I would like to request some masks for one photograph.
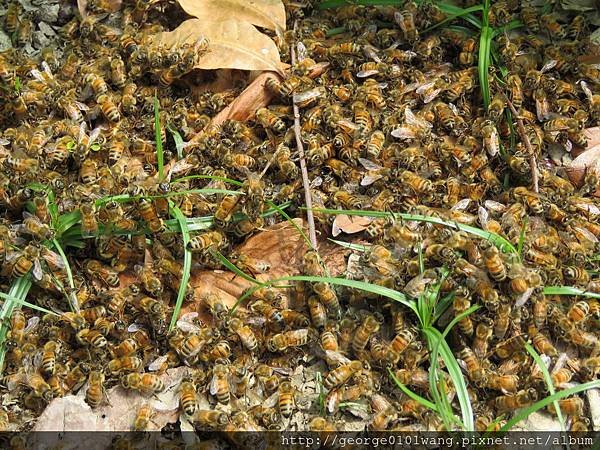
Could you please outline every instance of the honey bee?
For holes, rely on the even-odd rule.
[[[198,235],[191,238],[188,244],[189,250],[194,253],[206,253],[212,250],[217,250],[221,248],[226,244],[226,239],[222,232],[216,231],[210,231]]]
[[[66,375],[64,379],[64,387],[67,392],[76,392],[83,384],[85,382],[90,371],[90,369],[88,365],[84,363],[80,363],[71,369]]]
[[[5,28],[8,33],[11,34],[15,33],[20,23],[20,19],[21,7],[18,2],[9,2],[4,19]]]
[[[300,347],[306,345],[314,340],[314,336],[310,329],[305,328],[303,329],[298,329],[284,332],[273,335],[267,342],[267,349],[272,352],[283,352],[287,349],[293,347]]]
[[[514,374],[498,374],[489,372],[487,375],[486,387],[496,390],[500,391],[504,394],[513,394],[518,391],[519,381],[519,377]]]
[[[559,387],[570,381],[574,373],[569,369],[565,367],[563,367],[551,373],[551,380],[554,386]]]
[[[3,164],[6,169],[12,173],[21,174],[35,171],[39,168],[39,163],[37,159],[33,158],[25,158],[9,156],[3,160]]]
[[[239,195],[230,194],[225,196],[221,201],[218,206],[214,214],[215,220],[218,224],[224,224],[228,223],[231,219],[233,213],[239,201]]]
[[[395,22],[399,25],[403,33],[405,38],[409,43],[413,43],[419,39],[419,34],[415,22],[415,18],[413,12],[408,10],[402,10],[394,13],[394,18]]]
[[[390,343],[390,348],[398,354],[404,353],[409,346],[415,339],[415,334],[409,329],[404,329],[397,333]]]
[[[135,356],[123,356],[111,360],[108,364],[108,369],[110,373],[114,375],[117,374],[129,372],[137,372],[143,368],[143,361],[139,358]]]
[[[137,265],[134,267],[135,271],[139,278],[145,290],[152,295],[158,296],[162,293],[163,289],[162,281],[156,274],[151,264],[145,263],[141,265]]]
[[[162,221],[158,216],[155,208],[151,200],[142,199],[139,204],[139,213],[141,218],[145,221],[148,228],[152,233],[156,233],[164,229],[164,225]]]
[[[196,388],[194,384],[190,378],[185,378],[182,382],[179,388],[179,403],[180,407],[186,415],[193,416],[199,409],[199,404],[198,404]]]
[[[472,305],[467,297],[460,295],[456,295],[453,301],[453,310],[456,317],[468,309]],[[463,334],[467,336],[471,336],[473,334],[474,330],[473,322],[469,316],[467,316],[458,321],[458,326]]]
[[[99,407],[106,395],[104,386],[105,376],[102,372],[98,371],[91,371],[88,376],[88,386],[85,399],[88,404],[93,408]]]
[[[116,123],[121,119],[121,114],[118,108],[109,94],[104,93],[97,96],[96,100],[104,117],[111,122]]]
[[[558,400],[558,407],[562,413],[571,416],[582,416],[584,411],[584,402],[582,398],[576,397],[572,397],[564,399]],[[558,415],[553,403],[547,406],[547,411],[554,415]]]
[[[362,51],[362,47],[356,43],[349,42],[345,43],[335,44],[328,48],[328,53],[330,56],[345,55],[360,55]]]
[[[573,327],[566,333],[566,339],[571,343],[577,346],[587,349],[593,349],[597,347],[599,342],[597,337],[593,333],[587,332]]]
[[[24,384],[30,388],[33,395],[42,399],[47,402],[51,401],[54,395],[52,390],[48,384],[40,374],[36,373],[32,373],[25,376]]]
[[[588,273],[584,268],[580,267],[571,266],[563,267],[563,274],[566,280],[575,284],[575,285],[579,285],[583,286],[590,282],[590,277]],[[574,312],[575,316],[577,314]]]
[[[110,287],[117,287],[120,281],[117,272],[98,261],[89,259],[84,263],[84,267],[87,273],[92,276],[96,277]]]
[[[433,183],[429,180],[424,178],[413,172],[405,170],[400,173],[400,180],[405,187],[417,195],[424,195],[431,194],[434,190]]]
[[[82,345],[89,345],[95,348],[102,348],[107,345],[107,341],[105,337],[101,333],[96,330],[86,328],[79,331],[76,336],[78,342]]]
[[[361,361],[351,361],[351,362],[340,366],[337,368],[330,371],[323,381],[323,384],[326,389],[331,390],[346,383],[349,379],[361,372],[363,368]]]
[[[463,66],[471,66],[474,61],[474,54],[477,49],[477,42],[473,38],[468,38],[463,41],[461,51],[459,54],[459,64]]]
[[[532,388],[528,388],[517,392],[516,394],[497,396],[494,402],[498,412],[503,413],[529,406],[537,400],[538,396],[536,390]]]
[[[285,123],[274,113],[270,110],[266,108],[261,108],[256,111],[256,120],[266,129],[270,129],[280,134],[284,132],[286,128]]]
[[[138,390],[144,393],[159,393],[164,391],[165,387],[164,382],[157,375],[149,373],[130,373],[121,377],[121,385],[126,389]]]
[[[352,348],[356,354],[365,349],[367,345],[373,334],[375,334],[380,328],[380,324],[374,316],[368,314],[365,318],[361,325],[356,329],[352,342]]]
[[[210,394],[216,397],[219,402],[225,404],[229,403],[230,397],[229,372],[229,368],[222,364],[216,364],[213,368],[213,376],[210,383]]]
[[[527,28],[529,32],[534,33],[539,33],[540,27],[539,17],[536,10],[534,6],[523,6],[521,9],[521,19]]]
[[[551,14],[545,14],[539,17],[539,22],[542,27],[544,27],[547,33],[550,37],[562,40],[567,37],[567,30],[562,25],[557,22],[555,17]]]
[[[229,326],[232,331],[237,334],[242,344],[245,348],[251,352],[255,352],[258,348],[258,341],[256,336],[252,329],[248,325],[244,325],[242,321],[238,318],[234,318],[229,322]]]
[[[475,354],[470,348],[465,346],[458,354],[459,358],[463,360],[467,373],[470,380],[476,383],[485,383],[487,379],[485,372],[479,360]]]
[[[494,350],[496,354],[499,358],[504,359],[508,358],[515,353],[522,350],[525,344],[524,338],[520,335],[517,335],[509,339],[496,345],[495,350]]]
[[[278,390],[279,397],[278,398],[278,408],[282,416],[287,418],[291,416],[295,407],[295,389],[289,381],[285,381],[280,384]]]
[[[229,422],[229,420],[226,413],[216,410],[202,410],[198,409],[193,417],[193,422],[203,427],[207,427],[213,429],[220,429]]]
[[[453,263],[456,261],[457,257],[453,249],[448,246],[444,244],[433,244],[428,246],[425,250],[425,257],[440,261],[449,263]]]
[[[482,360],[488,351],[489,341],[491,338],[493,331],[493,320],[482,320],[477,326],[475,330],[475,335],[472,344],[472,349],[476,356]]]
[[[528,330],[534,346],[539,353],[545,354],[549,356],[555,356],[559,353],[547,337],[541,332],[540,333],[534,325],[530,325]]]
[[[341,311],[339,301],[337,295],[331,286],[327,283],[321,282],[313,284],[313,288],[319,299],[330,313],[335,317],[340,317]]]
[[[134,420],[133,427],[132,426],[133,431],[143,431],[147,430],[153,417],[155,414],[155,410],[149,405],[146,404],[141,406],[137,412]]]

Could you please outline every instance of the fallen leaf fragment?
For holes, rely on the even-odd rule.
[[[160,377],[165,384],[165,391],[154,397],[126,390],[119,385],[108,390],[107,394],[110,404],[105,404],[95,409],[91,408],[85,401],[85,386],[81,388],[77,395],[69,395],[53,400],[38,419],[33,431],[130,431],[138,410],[143,404],[149,404],[155,411],[149,430],[161,430],[166,424],[176,422],[179,416],[178,405],[178,387],[182,379],[188,371],[188,367],[179,367],[168,371]],[[82,436],[72,446],[60,446],[65,450],[72,448],[100,449],[109,448],[113,435],[107,433],[97,434]],[[53,448],[59,444],[63,444],[58,433],[52,435],[36,433],[38,439],[42,439],[45,448]],[[56,439],[55,445],[47,440],[54,439],[54,435]],[[107,443],[101,440],[107,438]]]
[[[343,232],[347,234],[352,234],[360,232],[365,230],[369,225],[372,221],[372,218],[361,216],[350,216],[343,214],[339,214],[341,215],[336,215],[332,227],[332,235],[335,237]]]
[[[574,159],[566,170],[567,175],[572,183],[579,187],[583,186],[585,175],[590,171],[595,171],[600,177],[600,144],[597,145],[586,150]]]
[[[282,79],[277,73],[268,71],[262,73],[231,103],[216,115],[211,121],[211,125],[217,126],[221,124],[226,120],[231,119],[241,121],[245,121],[251,118],[259,108],[267,106],[275,95],[264,86],[268,79],[273,78],[279,81]]]
[[[286,26],[286,19],[284,3],[280,0],[255,0],[251,1],[245,0],[177,0],[181,7],[189,14],[203,21],[210,21],[214,22],[227,20],[232,18],[238,21],[245,21],[263,28],[274,30],[285,30]]]
[[[215,21],[195,19],[188,19],[173,31],[160,33],[154,39],[166,47],[170,47],[187,43],[192,44],[203,37],[209,40],[209,49],[199,60],[195,67],[201,69],[219,69],[228,68],[246,70],[270,70],[283,73],[278,50],[274,42],[267,36],[261,33],[251,23],[231,19],[223,21]]]

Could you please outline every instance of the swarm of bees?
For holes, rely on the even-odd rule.
[[[180,319],[174,331],[168,331],[174,300],[182,284],[183,254],[189,249],[197,265],[218,268],[214,252],[228,253],[236,243],[265,227],[268,202],[303,205],[292,103],[302,108],[300,140],[304,143],[314,205],[319,208],[405,212],[476,227],[499,235],[523,251],[511,254],[472,234],[439,224],[376,218],[363,232],[370,245],[361,255],[358,278],[418,298],[434,285],[452,301],[439,320],[446,323],[476,304],[482,308],[460,319],[447,338],[464,371],[479,432],[499,426],[513,410],[530,405],[547,394],[543,373],[524,347],[528,341],[546,361],[556,390],[597,378],[600,367],[600,303],[594,299],[543,294],[543,286],[569,285],[600,294],[597,261],[600,232],[600,206],[594,195],[600,186],[594,172],[585,175],[582,187],[571,183],[548,155],[550,147],[568,153],[587,145],[584,129],[600,125],[600,68],[579,58],[588,50],[590,29],[584,17],[540,11],[508,1],[494,2],[489,19],[495,28],[520,18],[524,28],[497,36],[498,63],[504,70],[490,73],[490,107],[483,108],[477,72],[478,38],[461,29],[442,27],[424,31],[448,18],[431,2],[407,2],[402,8],[349,6],[313,15],[292,5],[287,8],[291,19],[300,19],[297,32],[275,38],[286,56],[292,41],[300,59],[283,82],[270,79],[266,86],[276,97],[275,103],[257,110],[249,124],[229,120],[216,128],[210,118],[235,98],[239,90],[191,95],[196,63],[210,44],[204,39],[167,48],[154,36],[168,29],[168,18],[182,15],[173,2],[127,2],[115,13],[101,1],[88,1],[89,16],[72,18],[61,26],[62,51],[48,48],[32,59],[20,53],[34,24],[12,1],[2,25],[15,39],[15,48],[0,53],[0,165],[0,279],[3,290],[17,277],[31,276],[35,301],[58,314],[39,314],[15,308],[7,325],[2,385],[19,405],[19,410],[0,409],[0,429],[16,429],[23,409],[39,414],[52,399],[85,390],[85,401],[94,409],[110,401],[106,389],[117,384],[150,398],[166,389],[160,375],[171,367],[189,366],[189,373],[179,386],[180,410],[197,428],[230,431],[284,430],[297,412],[300,388],[291,376],[308,354],[322,362],[323,418],[316,403],[304,428],[316,431],[343,429],[344,405],[363,404],[369,430],[443,430],[441,418],[399,391],[389,375],[427,398],[429,353],[415,318],[405,308],[371,294],[341,289],[328,283],[297,284],[293,290],[265,288],[252,292],[247,307],[233,311],[215,294],[202,295],[213,322],[204,324],[192,315]],[[174,206],[186,217],[213,216],[211,228],[192,233],[186,248],[167,223]],[[576,396],[558,402],[573,431],[591,427],[584,399]],[[67,238],[59,217],[76,216],[77,244],[66,248],[73,278],[54,243]],[[231,259],[245,273],[268,273],[267,262],[232,253]],[[304,274],[321,277],[328,273],[317,251],[304,254]],[[147,429],[155,412],[144,404],[131,430]],[[224,191],[230,178],[242,181],[238,193],[197,193],[201,187]],[[518,133],[507,102],[515,108],[530,143],[527,147]],[[165,177],[159,175],[155,136],[164,143]],[[328,234],[334,218],[315,210],[320,232]],[[177,130],[186,144],[178,150],[166,130]],[[458,404],[450,378],[445,383],[451,404]],[[135,273],[138,282],[123,285],[120,274]],[[532,190],[532,170],[539,171],[539,193]],[[344,26],[345,34],[328,38],[326,31]],[[184,286],[188,299],[195,295],[191,286]],[[530,167],[532,151],[539,167]],[[155,130],[155,111],[162,127]]]

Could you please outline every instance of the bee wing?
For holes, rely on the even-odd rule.
[[[4,138],[0,138],[0,145],[8,145],[10,144],[10,140]]]
[[[401,12],[397,11],[394,14],[394,19],[395,21],[399,26],[403,32],[404,33],[408,32],[407,31],[407,27],[403,16]]]
[[[300,61],[305,60],[308,54],[306,46],[300,41],[297,44],[297,52],[298,60]]]
[[[506,210],[507,206],[499,202],[491,200],[485,200],[484,202],[484,206],[488,209],[498,213],[502,213]]]
[[[547,61],[542,68],[541,71],[543,73],[555,67],[558,63],[558,61],[553,59],[552,59],[548,61]]]
[[[429,103],[435,99],[439,94],[443,90],[439,88],[432,89],[436,82],[434,81],[430,81],[420,86],[416,89],[416,93],[423,96],[423,101],[425,104]]]
[[[532,294],[534,290],[534,288],[528,288],[515,302],[515,307],[519,308],[525,305],[526,302],[528,301]]]
[[[144,327],[140,324],[136,322],[133,322],[127,329],[127,331],[131,333],[136,332],[134,331],[144,330]]]
[[[156,371],[160,370],[160,369],[166,361],[167,361],[168,357],[167,355],[162,355],[157,358],[148,365],[148,370],[151,371]]]
[[[41,64],[42,68],[44,71],[44,73],[49,77],[47,78],[53,79],[54,77],[50,67],[46,61],[42,61]]]
[[[593,93],[589,86],[587,82],[583,80],[582,80],[579,82],[584,93],[588,99],[588,101],[591,101],[593,97]]]
[[[279,392],[274,392],[273,394],[264,401],[263,406],[266,408],[271,408],[276,406],[279,398]]]
[[[407,139],[413,139],[417,137],[414,129],[409,127],[404,126],[400,126],[400,127],[395,129],[390,132],[392,136],[397,138],[406,140]]]
[[[45,261],[50,265],[58,267],[61,269],[65,269],[65,264],[61,256],[57,253],[43,246],[42,256]]]
[[[365,169],[370,170],[377,170],[382,169],[382,167],[374,162],[370,160],[363,158],[358,158],[358,159],[360,163]]]
[[[536,113],[538,120],[543,121],[547,121],[550,117],[550,104],[546,96],[540,99],[538,98],[535,99],[536,109]]]
[[[329,363],[333,363],[333,365],[343,365],[353,362],[339,351],[329,350],[325,350],[326,359]]]
[[[89,145],[91,146],[98,138],[101,134],[105,127],[102,127],[100,126],[93,129],[89,136]]]
[[[83,103],[76,101],[74,103],[77,108],[82,111],[87,111],[91,108],[90,107]]]
[[[429,122],[419,118],[415,115],[409,107],[405,107],[405,120],[407,124],[415,126],[421,129],[431,129],[434,125]]]
[[[334,218],[334,221],[332,225],[332,236],[335,237],[339,236],[340,235],[342,231],[338,225],[338,224]],[[338,217],[337,215],[336,218]]]
[[[499,153],[499,144],[498,133],[495,127],[494,127],[488,139],[486,139],[488,153],[493,157]]]
[[[367,44],[363,46],[363,51],[366,57],[366,58],[371,59],[376,62],[380,64],[381,60],[378,55],[377,50],[374,46]]]
[[[576,230],[588,240],[594,243],[595,243],[599,242],[598,238],[592,233],[587,229],[582,227],[574,227],[574,230]]]
[[[34,263],[32,274],[33,274],[33,278],[37,281],[41,281],[43,278],[44,273],[41,266],[39,259],[35,258]]]
[[[32,316],[28,321],[26,326],[24,330],[24,333],[30,333],[32,332],[38,327],[41,320],[39,316]]]
[[[46,81],[46,79],[38,69],[32,69],[29,73],[35,80],[45,83]]]
[[[359,78],[365,78],[370,76],[375,75],[380,73],[380,71],[376,69],[373,69],[369,70],[360,71],[355,75]]]
[[[451,210],[459,211],[466,210],[470,204],[472,200],[468,198],[464,198],[451,207]]]
[[[360,185],[363,186],[368,186],[372,184],[383,177],[383,175],[375,173],[367,173],[361,181]]]
[[[293,100],[297,103],[301,103],[321,97],[325,95],[326,91],[324,87],[321,86],[305,91],[293,95]]]
[[[218,377],[215,375],[212,376],[209,386],[209,390],[210,394],[214,396],[218,391]]]
[[[185,314],[178,319],[177,323],[177,327],[181,330],[185,332],[192,333],[196,333],[200,331],[200,327],[192,321],[198,316],[198,312],[191,312]]]

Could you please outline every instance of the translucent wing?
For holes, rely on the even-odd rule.
[[[485,200],[484,202],[484,206],[488,209],[498,213],[502,213],[506,210],[507,206],[502,203],[492,200]]]
[[[41,320],[39,316],[32,316],[28,321],[26,326],[24,330],[24,333],[30,333],[34,331],[38,327]]]
[[[375,75],[380,73],[380,71],[376,69],[372,69],[370,70],[360,71],[355,75],[359,78],[364,78]]]
[[[325,88],[321,86],[293,95],[293,100],[297,103],[304,103],[323,96],[326,94]]]
[[[358,159],[360,163],[365,169],[370,170],[378,170],[382,169],[382,167],[374,162],[365,158],[360,157],[362,158],[358,158]]]
[[[541,70],[541,72],[545,72],[552,69],[553,68],[558,64],[558,61],[553,59],[552,59],[545,63]]]
[[[363,178],[361,181],[361,186],[368,186],[372,184],[382,178],[383,178],[383,175],[376,173],[367,173]]]
[[[467,209],[471,202],[471,199],[468,198],[464,198],[451,207],[451,209],[456,211],[465,210]]]
[[[487,225],[489,218],[489,212],[485,208],[480,206],[478,209],[478,217],[480,225],[485,229]]]
[[[405,107],[405,120],[407,124],[416,126],[423,129],[430,129],[434,126],[431,123],[423,119],[418,118],[412,111],[409,107]]]
[[[157,358],[149,364],[148,369],[150,371],[158,371],[164,364],[167,361],[168,357],[167,355],[162,355]]]
[[[37,281],[38,281],[42,280],[44,272],[43,272],[39,259],[35,258],[32,272],[33,278]]]

